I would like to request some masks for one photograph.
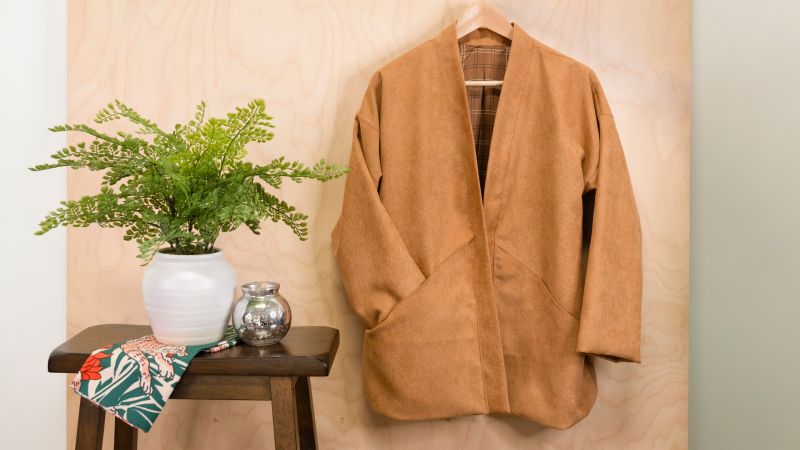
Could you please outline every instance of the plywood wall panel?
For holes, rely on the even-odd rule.
[[[425,422],[399,422],[371,413],[363,397],[360,374],[362,326],[347,306],[331,252],[329,235],[340,209],[344,183],[286,185],[281,195],[310,214],[311,240],[301,243],[286,229],[269,223],[260,237],[241,229],[220,240],[241,281],[278,279],[295,312],[295,323],[335,326],[343,332],[340,351],[330,378],[312,380],[321,448],[334,449],[440,449],[531,448],[563,449],[680,448],[687,447],[687,329],[689,236],[690,0],[540,0],[496,2],[505,13],[539,40],[592,66],[599,75],[614,111],[628,160],[642,219],[645,263],[643,365],[598,363],[600,397],[588,418],[567,431],[549,430],[518,418],[477,416]],[[354,115],[370,76],[381,65],[436,34],[459,15],[464,6],[462,2],[350,0],[326,1],[69,1],[69,121],[90,121],[94,113],[112,98],[124,100],[161,124],[186,120],[199,100],[207,100],[211,114],[221,114],[253,97],[264,97],[277,125],[275,140],[252,149],[251,158],[262,163],[279,154],[310,162],[322,157],[337,161],[347,161]],[[141,272],[134,245],[122,241],[120,232],[89,227],[68,233],[68,332],[72,334],[89,325],[113,322],[146,323],[140,288]],[[172,401],[151,432],[139,438],[142,449],[270,449],[272,442],[270,409],[268,403]],[[68,190],[71,198],[95,192],[99,177],[86,173],[70,173]],[[73,442],[77,407],[74,395],[69,393],[69,442]]]

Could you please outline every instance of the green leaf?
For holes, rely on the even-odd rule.
[[[52,132],[77,132],[90,136],[89,141],[66,147],[53,154],[50,162],[34,166],[29,170],[38,171],[62,167],[103,172],[99,194],[63,202],[41,221],[35,234],[40,235],[59,226],[86,227],[92,225],[125,229],[124,239],[139,244],[139,257],[147,263],[157,251],[185,254],[201,254],[211,252],[220,233],[232,231],[243,225],[258,235],[265,220],[284,224],[301,240],[308,239],[307,216],[266,190],[266,186],[279,190],[285,178],[298,183],[306,180],[327,181],[349,173],[347,167],[322,160],[309,167],[298,161],[287,161],[282,155],[263,166],[245,161],[249,144],[268,142],[274,137],[272,119],[266,112],[266,102],[257,98],[222,118],[206,117],[206,102],[197,105],[193,118],[184,124],[176,124],[170,133],[116,99],[96,114],[94,122],[101,125],[124,120],[138,128],[136,135],[120,130],[109,134],[83,124],[54,126]]]

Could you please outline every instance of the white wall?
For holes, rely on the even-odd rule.
[[[58,230],[42,237],[33,236],[40,218],[66,196],[66,176],[63,170],[40,173],[29,172],[26,168],[46,160],[47,156],[65,145],[65,137],[47,132],[47,127],[64,121],[66,116],[66,1],[32,1],[0,0],[0,234],[0,297],[2,304],[0,315],[0,334],[2,366],[0,375],[0,449],[57,449],[66,447],[65,391],[66,379],[64,375],[46,373],[46,360],[52,348],[64,339],[66,330],[66,245],[64,230]]]
[[[690,447],[694,449],[800,449],[800,361],[798,347],[800,340],[800,175],[800,33],[796,30],[800,17],[800,4],[795,0],[765,2],[754,0],[694,0],[693,84],[692,249],[690,332]]]

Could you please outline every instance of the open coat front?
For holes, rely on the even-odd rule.
[[[592,354],[618,361],[639,361],[641,290],[641,236],[639,220],[625,160],[609,106],[595,74],[589,68],[541,44],[515,25],[510,48],[458,45],[453,24],[436,37],[386,65],[373,76],[355,121],[353,145],[342,213],[333,233],[333,247],[351,306],[366,324],[363,353],[363,373],[366,396],[375,411],[400,419],[429,419],[471,414],[512,413],[551,427],[567,428],[586,416],[597,396]],[[503,88],[465,87],[465,76],[481,78],[499,74],[504,78]]]

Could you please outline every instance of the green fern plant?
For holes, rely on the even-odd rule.
[[[256,99],[222,118],[206,118],[206,106],[203,101],[198,105],[193,119],[167,132],[120,101],[115,101],[97,113],[94,122],[101,124],[124,119],[139,127],[135,134],[119,131],[114,134],[107,134],[86,125],[60,125],[49,129],[54,132],[80,132],[92,137],[90,141],[67,147],[52,155],[53,162],[35,166],[30,170],[37,171],[63,167],[104,172],[99,194],[65,202],[43,219],[36,234],[41,235],[59,226],[85,227],[93,224],[127,229],[123,239],[138,242],[140,258],[148,262],[157,251],[186,255],[203,254],[215,251],[214,244],[221,232],[228,232],[244,225],[258,235],[262,221],[284,222],[302,241],[307,238],[307,216],[269,192],[268,187],[279,189],[284,178],[298,183],[308,179],[324,182],[348,173],[348,168],[321,160],[311,167],[280,157],[265,165],[256,165],[246,161],[247,144],[267,142],[273,138],[271,118],[266,112],[264,100]]]

